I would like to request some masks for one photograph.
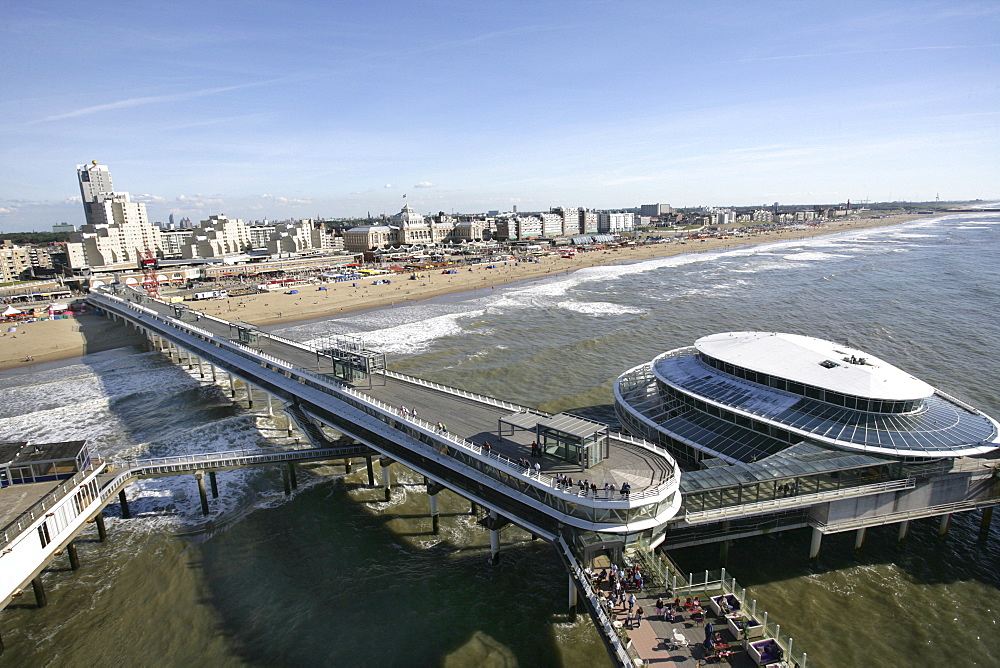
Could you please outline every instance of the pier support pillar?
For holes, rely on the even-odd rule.
[[[42,581],[40,575],[33,578],[31,582],[36,601],[36,607],[41,608],[45,607],[47,604],[47,599]]]
[[[199,357],[198,360],[198,369],[201,379],[205,379],[206,376],[204,368],[204,360]]]
[[[392,472],[390,468],[392,461],[385,458],[380,459],[381,473],[384,492],[384,500],[388,502],[391,498]]]
[[[99,541],[104,543],[107,539],[107,533],[103,513],[99,512],[95,518],[96,525],[97,525]]]
[[[353,470],[353,463],[351,458],[349,457],[344,459],[345,474],[351,474]]]
[[[721,541],[719,556],[720,565],[724,567],[726,566],[731,542],[729,539]],[[728,533],[730,529],[730,520],[725,520],[722,528],[724,533]]]
[[[864,543],[866,535],[866,529],[867,528],[863,527],[856,530],[855,551],[856,552],[860,551]]]
[[[74,572],[80,568],[80,564],[76,547],[74,542],[70,541],[67,545],[67,552],[71,568]]]
[[[491,565],[496,566],[499,562],[499,529],[490,529],[490,543],[491,557],[490,559]],[[491,525],[495,526],[498,521],[498,515],[496,511],[491,511],[490,514]]]
[[[290,481],[289,472],[287,468],[282,468],[282,475],[284,491],[285,496],[291,496],[291,485]]]
[[[907,536],[909,532],[910,524],[910,520],[904,520],[899,523],[899,527],[897,539],[897,542],[902,542]]]
[[[204,479],[204,473],[196,473],[195,476],[197,481],[202,512],[204,517],[205,516],[209,515],[209,508],[208,501]]]
[[[210,364],[211,374],[213,383],[217,382],[216,369],[216,368],[214,364]]]
[[[471,501],[470,504],[470,514],[472,515],[476,515],[478,511],[478,507],[475,501]]]
[[[250,410],[253,406],[252,387],[249,383],[245,383],[247,406]]]
[[[289,478],[292,490],[297,489],[297,480],[295,468],[295,465],[293,461],[289,461],[287,464]]]
[[[372,457],[369,454],[365,457],[368,476],[369,486],[375,487],[375,482]]]
[[[119,501],[123,520],[124,519],[130,519],[131,517],[130,511],[125,490],[123,489],[118,493]]]
[[[950,528],[951,518],[951,513],[948,513],[941,516],[938,533],[938,538],[943,538],[948,532]]]
[[[439,525],[438,500],[437,494],[435,493],[429,495],[429,501],[432,524],[432,532],[435,536],[439,534]]]
[[[991,506],[983,509],[979,532],[979,538],[985,538],[988,534],[991,523],[994,507]]]
[[[235,399],[236,395],[236,391],[235,380],[232,374],[226,372],[229,380],[230,390],[230,395],[231,399]]]
[[[812,532],[812,537],[809,556],[809,561],[815,561],[818,557],[821,546],[823,535],[819,529],[813,527]]]
[[[217,478],[215,471],[210,471],[209,475],[211,494],[212,498],[214,499],[219,497]]]
[[[271,394],[266,394],[267,404],[267,413],[269,417],[274,417],[273,408],[273,402]]]
[[[568,574],[568,583],[569,587],[568,592],[568,610],[570,621],[575,621],[577,612],[578,596],[577,586],[572,574]]]

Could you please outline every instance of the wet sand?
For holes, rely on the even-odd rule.
[[[770,242],[800,239],[853,230],[889,226],[933,215],[895,215],[878,218],[854,218],[801,229],[772,231],[754,236],[724,239],[689,240],[685,243],[652,244],[634,248],[578,253],[574,258],[542,257],[538,262],[498,263],[493,270],[480,266],[459,269],[459,274],[442,274],[441,270],[425,272],[416,280],[410,280],[408,274],[389,276],[390,284],[374,285],[375,277],[346,282],[323,284],[326,290],[320,290],[316,284],[300,286],[298,294],[290,295],[278,292],[219,300],[209,300],[187,303],[191,308],[226,319],[268,325],[308,320],[366,309],[391,306],[448,294],[491,289],[499,285],[567,273],[587,267],[645,260]],[[84,315],[66,320],[50,320],[19,325],[16,334],[5,333],[0,339],[0,369],[72,357],[139,342],[137,335],[118,324],[95,315]],[[24,362],[25,356],[31,356],[34,362]]]

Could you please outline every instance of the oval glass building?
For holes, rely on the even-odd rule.
[[[798,460],[853,454],[912,463],[980,455],[1000,448],[1000,425],[990,417],[875,356],[841,344],[802,335],[765,332],[729,332],[702,337],[691,346],[670,351],[619,376],[615,386],[616,410],[622,423],[630,431],[664,447],[689,464],[714,460],[718,465],[756,462],[767,459]]]

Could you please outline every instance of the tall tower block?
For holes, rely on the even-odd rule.
[[[93,224],[97,223],[94,207],[98,200],[98,196],[104,193],[113,193],[113,187],[110,172],[107,166],[98,164],[96,160],[89,164],[77,166],[78,179],[86,217],[87,224]]]

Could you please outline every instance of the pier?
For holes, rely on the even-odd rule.
[[[481,524],[490,534],[490,561],[501,560],[499,533],[510,523],[553,544],[567,567],[569,610],[582,606],[592,616],[613,660],[620,666],[675,657],[758,661],[768,640],[786,660],[807,666],[808,656],[767,617],[725,571],[700,577],[678,572],[665,550],[718,542],[722,563],[732,541],[769,532],[808,528],[814,533],[809,558],[818,557],[823,535],[854,530],[861,550],[866,528],[897,522],[902,540],[911,520],[941,516],[943,532],[951,513],[991,508],[1000,501],[995,459],[963,457],[927,462],[902,462],[849,453],[831,455],[803,445],[779,459],[764,456],[758,461],[701,461],[653,429],[654,418],[673,409],[654,389],[649,364],[626,373],[616,388],[619,413],[630,434],[615,433],[605,425],[574,414],[554,414],[390,371],[383,356],[348,336],[310,346],[265,332],[251,324],[213,318],[184,306],[151,300],[140,292],[122,287],[91,293],[88,301],[106,315],[141,331],[149,344],[197,377],[220,384],[234,401],[266,401],[269,414],[278,407],[307,442],[297,447],[110,462],[93,457],[86,468],[56,486],[40,483],[0,520],[0,601],[4,606],[31,584],[39,607],[46,602],[40,572],[64,550],[74,559],[73,538],[92,521],[104,538],[102,508],[116,501],[128,517],[127,484],[142,477],[191,475],[207,515],[209,488],[216,497],[215,471],[251,466],[282,465],[286,495],[295,485],[295,462],[338,460],[348,469],[363,457],[370,487],[382,486],[388,500],[397,464],[424,476],[433,530],[438,531],[437,494],[446,488],[486,511]],[[725,613],[686,609],[676,623],[658,618],[629,635],[621,607],[612,605],[596,574],[607,563],[639,568],[650,577],[642,601],[647,621],[656,615],[647,607],[658,598],[732,596],[733,629],[760,621],[752,636],[731,631]],[[705,620],[718,624],[719,637],[705,637]],[[380,480],[376,482],[374,460],[379,460]]]

